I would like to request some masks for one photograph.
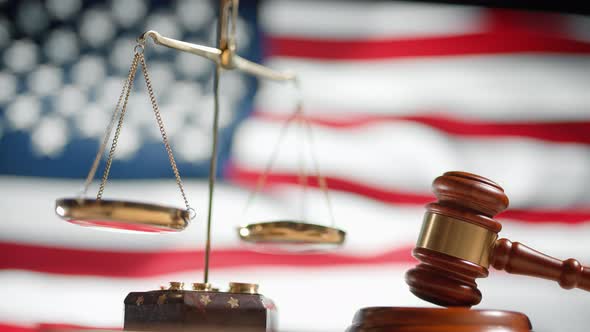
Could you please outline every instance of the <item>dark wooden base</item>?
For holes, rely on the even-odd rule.
[[[276,311],[274,303],[260,294],[249,294],[212,291],[162,290],[143,292],[132,292],[124,299],[125,307],[124,330],[137,331],[164,331],[168,332],[211,331],[253,331],[259,332],[276,331]]]
[[[527,316],[521,313],[495,310],[472,310],[465,308],[419,308],[397,307],[370,307],[359,310],[355,315],[352,325],[348,328],[347,332],[472,332],[528,332],[533,329]]]

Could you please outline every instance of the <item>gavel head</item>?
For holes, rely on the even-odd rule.
[[[413,256],[421,262],[406,273],[406,281],[412,293],[424,300],[443,306],[471,306],[481,302],[481,294],[474,279],[488,276],[489,258],[502,225],[492,218],[508,207],[508,199],[499,185],[481,176],[463,172],[448,172],[433,181],[433,190],[438,200],[425,206],[427,210]]]

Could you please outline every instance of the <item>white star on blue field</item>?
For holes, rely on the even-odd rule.
[[[29,1],[0,1],[0,174],[60,177],[81,177],[86,174],[115,107],[132,60],[136,37],[146,30],[155,30],[166,36],[214,47],[216,31],[216,2],[184,0],[167,1],[131,0],[121,1],[33,0]],[[146,48],[148,66],[166,129],[182,174],[186,176],[207,176],[210,153],[213,99],[212,94],[212,63],[193,55],[170,50],[150,42]],[[146,178],[171,176],[168,162],[151,106],[143,76],[138,74],[130,97],[126,117],[116,153],[112,176],[116,178]],[[220,170],[229,153],[233,128],[249,114],[256,85],[255,79],[236,72],[225,72],[221,79],[220,148]],[[256,23],[256,7],[254,2],[241,4],[238,28],[238,44],[240,53],[254,61],[261,57]]]

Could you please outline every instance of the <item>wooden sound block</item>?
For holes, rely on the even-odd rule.
[[[137,331],[164,331],[168,332],[203,331],[250,331],[264,332],[276,330],[276,307],[272,301],[260,294],[249,294],[214,291],[162,290],[138,292],[129,293],[124,302],[125,307],[124,330]]]
[[[355,315],[352,325],[348,328],[347,332],[472,332],[529,332],[533,328],[527,316],[522,313],[496,310],[473,310],[465,308],[421,308],[399,307],[370,307],[359,310]]]

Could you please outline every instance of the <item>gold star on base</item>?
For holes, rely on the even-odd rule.
[[[210,296],[208,295],[201,295],[200,298],[200,302],[205,306],[207,306],[211,301]]]
[[[230,308],[235,308],[239,307],[239,300],[232,297],[230,297],[230,299],[226,302],[232,307]]]
[[[157,302],[159,304],[163,304],[165,303],[167,298],[166,294],[163,294],[159,296]]]
[[[136,300],[136,302],[135,302],[137,306],[142,305],[144,302],[144,298],[143,296],[139,296]]]

